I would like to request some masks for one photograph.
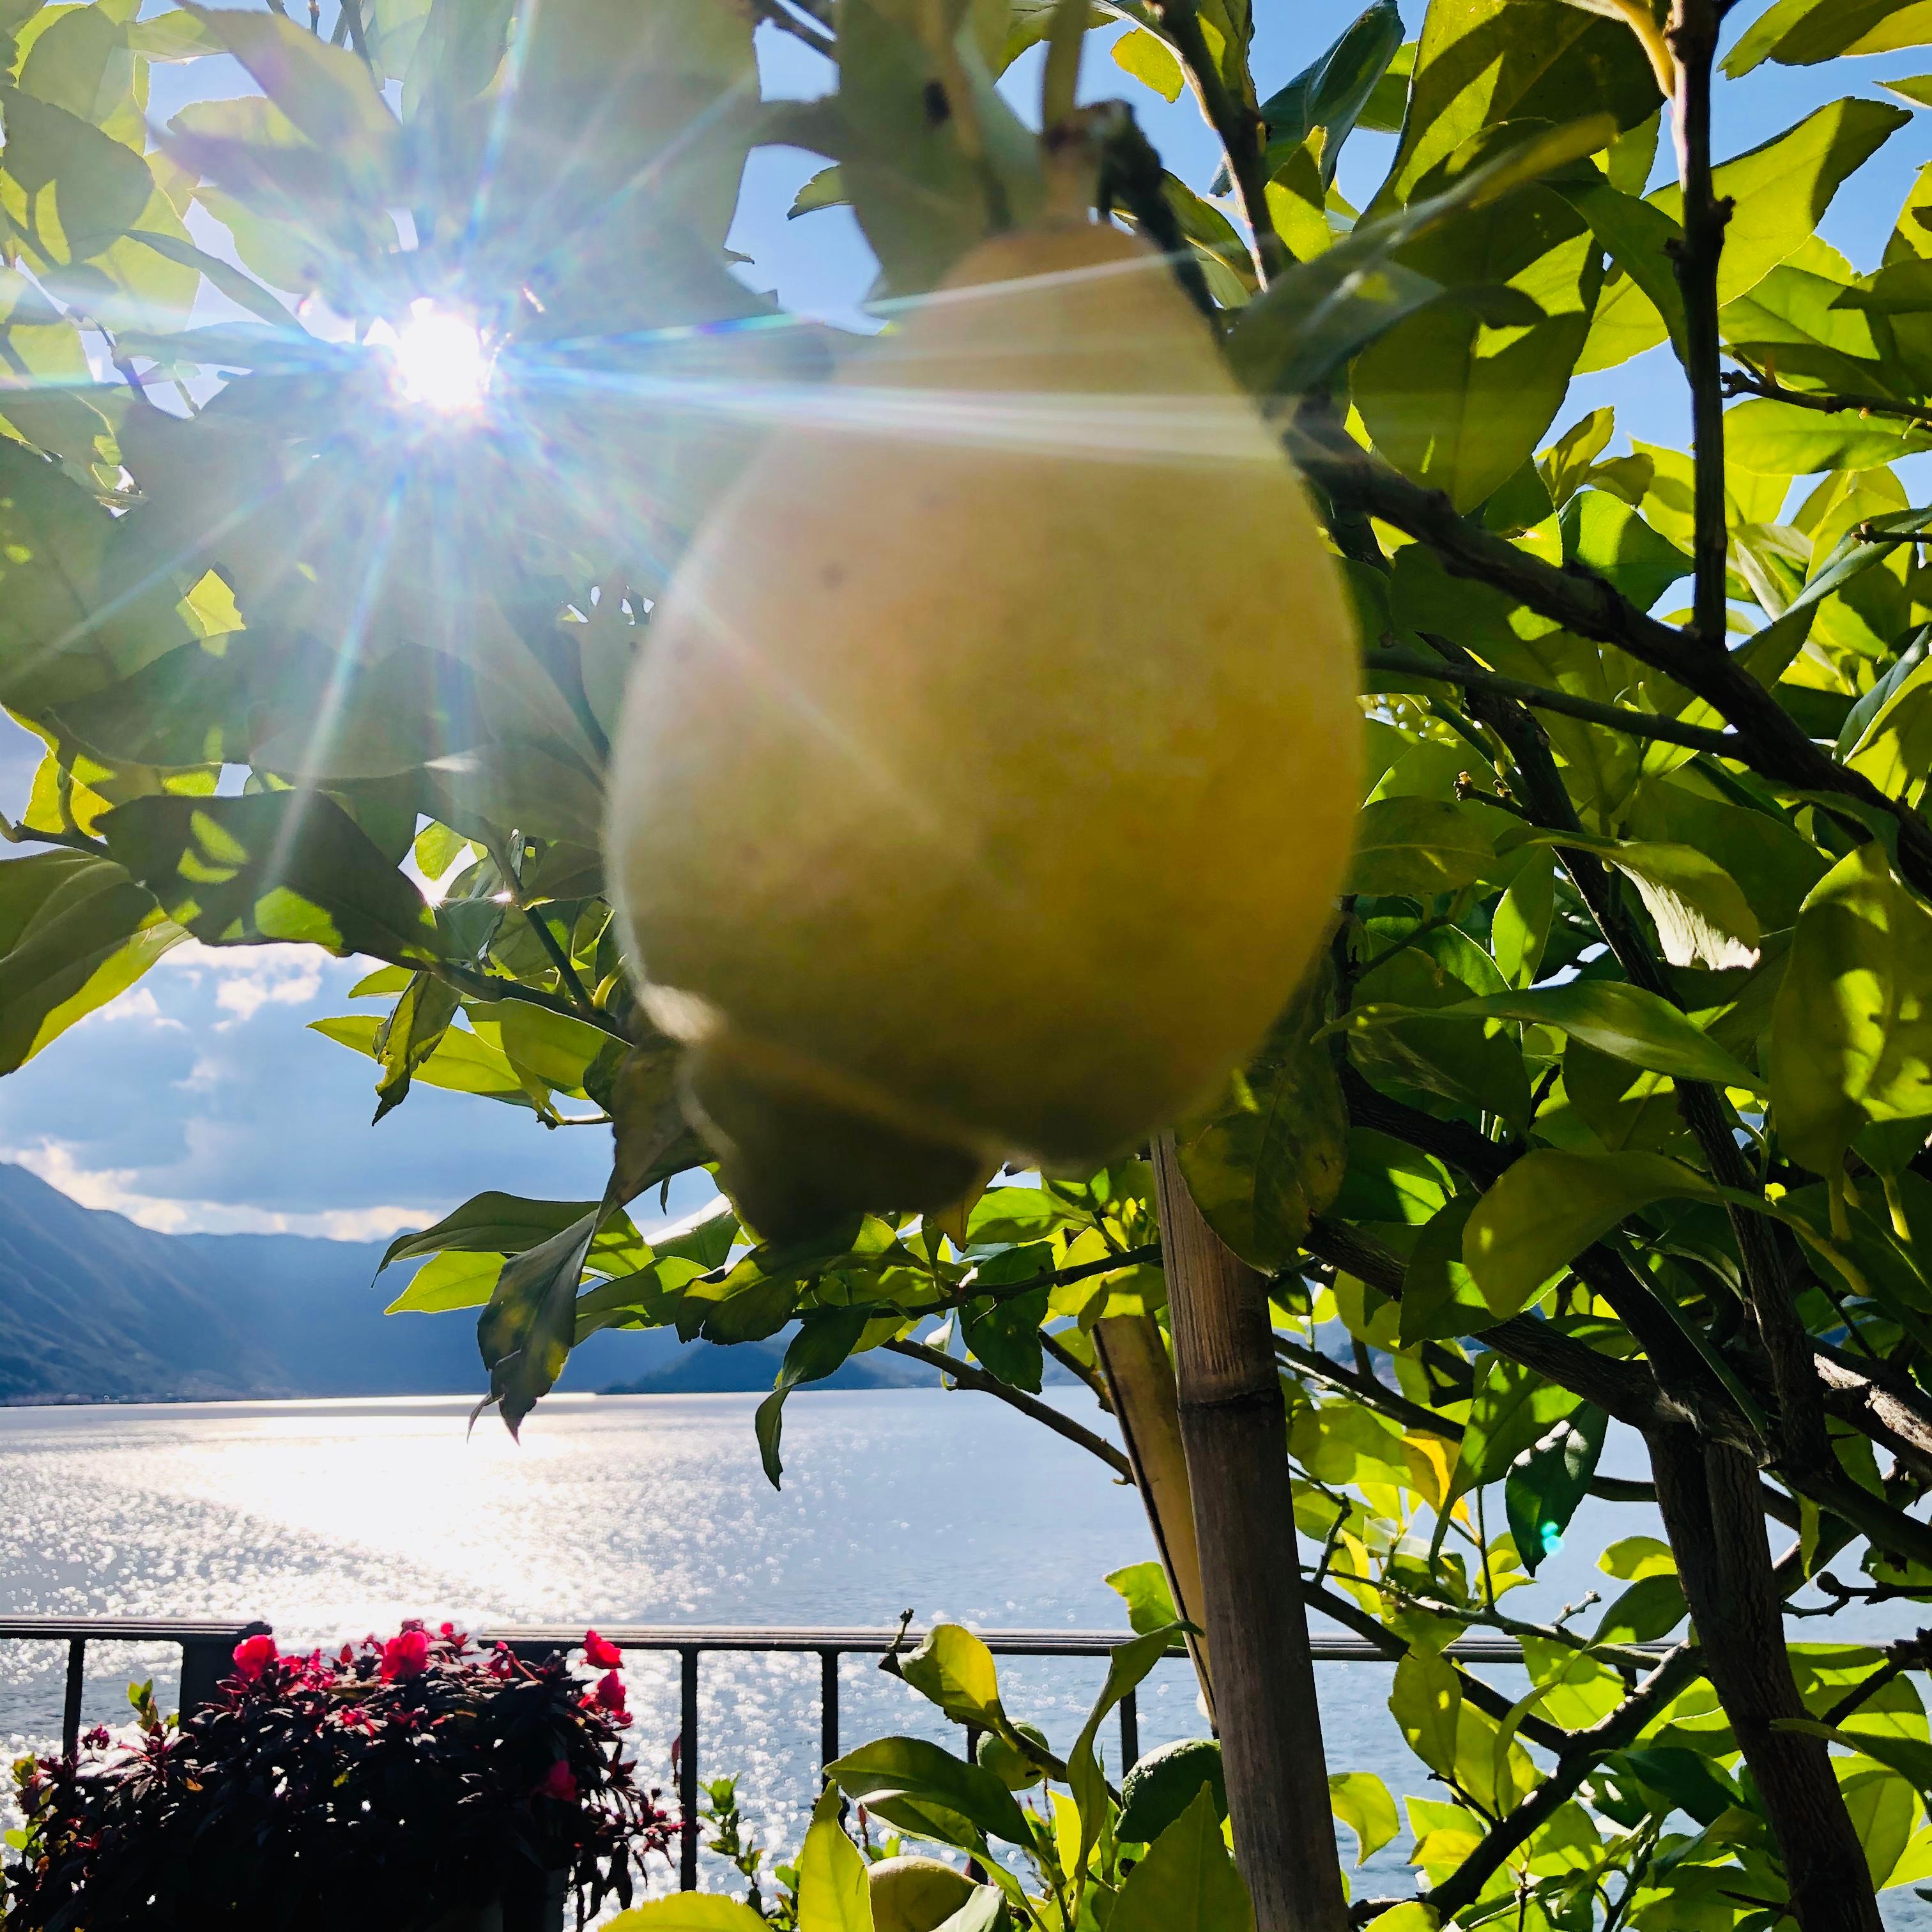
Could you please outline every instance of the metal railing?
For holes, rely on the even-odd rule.
[[[839,1756],[839,1660],[848,1655],[884,1655],[902,1636],[896,1630],[870,1630],[624,1626],[603,1628],[601,1634],[621,1649],[676,1654],[680,1661],[680,1735],[678,1762],[681,1888],[696,1890],[701,1826],[698,1779],[700,1659],[706,1652],[816,1654],[820,1660],[820,1768]],[[233,1647],[248,1635],[271,1633],[268,1624],[201,1621],[0,1616],[0,1641],[56,1641],[68,1646],[62,1738],[64,1752],[77,1749],[88,1643],[96,1642],[172,1644],[182,1652],[180,1708],[184,1715],[212,1701],[220,1680],[231,1673]],[[1078,1658],[1106,1657],[1132,1634],[986,1630],[979,1634],[994,1656]],[[519,1654],[536,1658],[582,1642],[582,1627],[524,1626],[476,1632],[481,1643],[505,1642]],[[1520,1664],[1518,1643],[1507,1637],[1465,1637],[1446,1646],[1447,1655],[1466,1663]],[[1322,1636],[1311,1646],[1316,1661],[1391,1661],[1388,1651],[1363,1639]],[[1131,1690],[1118,1708],[1122,1764],[1132,1765],[1139,1757],[1138,1700]],[[968,1755],[976,1744],[976,1732],[965,1726]],[[910,1629],[902,1641],[914,1644],[922,1633]]]

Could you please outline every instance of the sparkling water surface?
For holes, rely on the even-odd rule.
[[[945,1616],[979,1628],[1123,1631],[1126,1619],[1105,1574],[1154,1553],[1136,1497],[1086,1452],[980,1396],[914,1390],[796,1394],[786,1408],[783,1490],[766,1482],[752,1428],[757,1396],[552,1396],[512,1442],[493,1418],[466,1431],[466,1403],[445,1399],[0,1409],[0,1609],[8,1612],[266,1618],[291,1648],[392,1630],[406,1616],[464,1625],[638,1624],[891,1629],[908,1609],[922,1624]],[[767,1846],[794,1850],[817,1780],[819,1661],[815,1656],[706,1654],[700,1672],[700,1772],[738,1774],[745,1812]],[[1379,1663],[1319,1666],[1330,1767],[1375,1771],[1397,1796],[1445,1796],[1400,1742],[1386,1710],[1390,1671]],[[1103,1675],[1099,1661],[1006,1658],[1000,1666],[1006,1708],[1066,1748]],[[0,1644],[0,1730],[14,1752],[47,1745],[58,1731],[64,1652],[54,1643]],[[1617,1536],[1657,1531],[1649,1510],[1588,1503],[1537,1586],[1508,1599],[1517,1614],[1545,1617],[1598,1584],[1594,1553]],[[841,1669],[842,1744],[898,1730],[957,1742],[958,1732],[866,1656],[848,1657]],[[628,1664],[636,1754],[668,1787],[677,1714],[676,1658],[632,1652]],[[169,1646],[91,1645],[86,1721],[124,1720],[127,1682],[149,1676],[171,1702],[178,1656]],[[1141,1748],[1206,1732],[1186,1666],[1162,1664],[1140,1692]],[[1408,1893],[1407,1833],[1353,1877],[1358,1894]],[[1932,1916],[1908,1889],[1886,1895],[1888,1922],[1915,1928]],[[1801,1637],[1879,1634],[1866,1616],[1799,1628]],[[1091,1402],[1076,1390],[1050,1397],[1091,1422]],[[1102,1732],[1107,1771],[1119,1775],[1118,1730]],[[1483,1673],[1516,1695],[1520,1672]]]

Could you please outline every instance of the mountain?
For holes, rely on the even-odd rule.
[[[217,1400],[230,1398],[480,1394],[485,1384],[472,1320],[459,1315],[383,1316],[382,1310],[408,1279],[406,1269],[374,1282],[382,1244],[332,1241],[291,1235],[168,1235],[141,1228],[118,1214],[84,1208],[22,1167],[0,1163],[0,1404],[80,1400]],[[597,1334],[573,1352],[562,1382],[565,1388],[768,1389],[783,1352],[783,1340],[736,1350],[680,1343],[668,1330]],[[880,1359],[881,1373],[856,1364],[851,1386],[920,1378],[909,1365]]]

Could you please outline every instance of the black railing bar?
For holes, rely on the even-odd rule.
[[[0,1640],[72,1640],[180,1643],[191,1640],[232,1636],[249,1622],[246,1618],[170,1619],[0,1616]]]
[[[679,1771],[679,1793],[680,1810],[680,1889],[688,1892],[697,1890],[700,1825],[698,1789],[699,1708],[698,1688],[699,1646],[687,1644],[680,1649],[681,1724]]]
[[[67,1658],[62,1734],[63,1751],[70,1757],[77,1755],[84,1682],[86,1638],[76,1636],[69,1639]]]
[[[839,1650],[828,1647],[820,1648],[821,1736],[820,1740],[821,1769],[839,1756]]]

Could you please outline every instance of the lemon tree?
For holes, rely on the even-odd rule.
[[[791,1336],[760,1444],[776,1480],[788,1392],[888,1348],[988,1392],[1133,1475],[1163,1560],[1120,1580],[1138,1624],[1191,1624],[1256,1922],[1812,1928],[1878,1924],[1876,1894],[1932,1876],[1928,1733],[1912,1646],[1834,1636],[1825,1613],[1932,1592],[1932,840],[1923,466],[1932,445],[1932,190],[1922,174],[1886,241],[1854,262],[1819,232],[1881,149],[1918,159],[1924,8],[1828,0],[1377,0],[1331,46],[1246,0],[387,0],[268,12],[0,3],[0,699],[46,747],[29,795],[8,802],[0,866],[0,1065],[46,1051],[174,945],[313,944],[370,968],[328,1037],[371,1060],[378,1120],[426,1082],[523,1110],[535,1126],[608,1118],[614,1144],[601,1198],[478,1195],[391,1257],[422,1262],[399,1305],[471,1312],[489,1395],[514,1428],[600,1328],[674,1327],[724,1343]],[[681,1232],[652,1239],[653,1190],[716,1162],[680,1095],[677,1043],[638,1003],[613,914],[601,832],[622,704],[680,565],[774,425],[824,412],[867,346],[751,292],[726,239],[748,158],[772,146],[820,162],[799,219],[849,209],[878,261],[881,316],[914,316],[988,240],[1049,211],[1108,220],[1161,251],[1201,339],[1307,488],[1360,634],[1354,857],[1314,968],[1219,1096],[1122,1124],[1118,1157],[1073,1175],[1022,1166],[941,1204],[870,1184],[843,1214],[771,1240],[728,1192]],[[1406,1820],[1378,1780],[1326,1764],[1312,1682],[1293,1652],[1297,1604],[1360,1632],[1391,1660],[1390,1723],[1415,1754]],[[1184,477],[1107,532],[1115,554],[1174,566],[1192,604],[1309,602],[1240,520],[1193,532]],[[1508,1594],[1566,1536],[1585,1498],[1655,1504],[1600,1552],[1606,1606],[1516,1618]],[[1589,379],[1652,351],[1680,385],[1683,447],[1621,438]],[[1366,1855],[1396,1840],[1427,1882],[1346,1908],[1328,1866],[1328,1805]],[[1713,148],[1713,101],[1752,101],[1780,74],[1824,103],[1742,152]],[[226,57],[250,76],[152,124],[154,64]],[[1184,180],[1135,117],[1184,93],[1220,159]],[[896,892],[921,884],[882,861],[846,882],[867,948],[890,962]],[[824,56],[820,98],[764,98],[759,25]],[[1468,1630],[1520,1640],[1530,1688],[1515,1700],[1444,1653]],[[1116,1412],[1125,1455],[1039,1391],[1049,1362]],[[1237,886],[1271,862],[1250,832],[1202,863]],[[969,568],[1000,582],[999,530],[963,532]],[[1605,1474],[1612,1424],[1648,1458],[1642,1478]]]

